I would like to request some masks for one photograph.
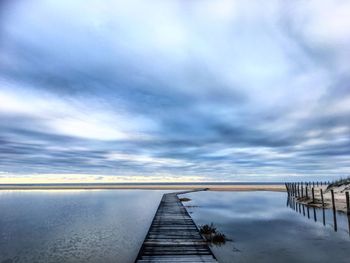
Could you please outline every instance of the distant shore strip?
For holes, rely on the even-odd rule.
[[[85,190],[94,189],[98,190],[109,189],[124,189],[155,190],[189,190],[193,189],[206,188],[211,191],[269,191],[286,192],[285,184],[255,184],[249,183],[245,184],[241,183],[237,184],[197,184],[199,183],[191,184],[158,184],[153,184],[0,184],[0,190]]]

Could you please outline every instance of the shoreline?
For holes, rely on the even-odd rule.
[[[206,188],[210,191],[267,191],[286,192],[285,185],[283,184],[229,184],[225,185],[221,184],[174,184],[168,185],[155,183],[155,184],[140,185],[126,184],[115,184],[111,185],[105,184],[90,184],[86,185],[82,184],[75,184],[69,185],[70,184],[35,185],[30,185],[12,184],[10,185],[0,184],[0,190],[114,190],[124,190],[122,189],[131,190],[184,190],[201,189]]]
[[[298,193],[298,196],[289,196],[295,199],[295,201],[301,204],[321,209],[333,209],[332,198],[330,189],[327,191],[327,185],[321,186],[308,186],[308,196],[306,196],[306,192],[306,188],[302,188],[305,189],[305,194],[303,190],[302,194]],[[334,203],[336,211],[339,211],[350,215],[350,211],[348,211],[347,207],[345,190],[333,188],[334,192]],[[322,189],[322,195],[320,194]],[[312,194],[312,189],[314,191]]]

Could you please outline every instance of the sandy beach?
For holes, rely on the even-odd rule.
[[[206,188],[211,191],[275,191],[282,192],[286,191],[285,186],[281,184],[282,185],[270,184],[224,184],[226,185],[218,184],[158,184],[153,184],[87,184],[40,184],[36,185],[20,184],[0,184],[0,190],[67,190],[102,189],[132,189],[155,190],[178,190],[201,189]]]

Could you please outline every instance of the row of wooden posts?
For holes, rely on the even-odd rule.
[[[288,195],[293,197],[300,198],[304,198],[309,199],[310,197],[309,189],[311,188],[312,199],[314,203],[315,201],[315,185],[316,187],[323,186],[328,186],[327,182],[311,182],[307,183],[301,182],[297,182],[299,183],[285,183]],[[320,187],[320,191],[322,202],[322,204],[324,207],[323,191],[322,187],[321,189]]]
[[[310,199],[309,190],[309,188],[311,188],[311,192],[312,202],[315,203],[315,190],[317,190],[321,191],[320,192],[322,205],[323,207],[325,206],[324,201],[323,194],[323,189],[321,188],[317,188],[315,189],[315,186],[317,187],[322,186],[328,186],[327,182],[308,182],[306,183],[302,182],[299,182],[295,183],[285,183],[288,195],[293,197],[300,198],[306,198],[306,200]],[[349,213],[350,211],[350,207],[349,192],[347,191],[346,190],[345,194],[347,209]],[[334,191],[331,189],[332,206],[335,211],[335,206]]]
[[[312,199],[312,203],[310,204],[315,204],[315,190],[319,190],[320,192],[322,207],[324,210],[325,205],[322,186],[328,186],[331,182],[295,182],[291,183],[285,183],[288,195],[288,200],[291,198],[296,199],[296,201],[300,200],[305,201]],[[337,231],[336,205],[335,204],[334,191],[335,190],[331,189],[332,208],[333,212],[334,226],[335,231]],[[347,212],[348,217],[350,222],[350,204],[349,193],[347,190],[345,193]],[[309,190],[311,187],[311,199]],[[350,233],[350,223],[349,224],[349,235]]]

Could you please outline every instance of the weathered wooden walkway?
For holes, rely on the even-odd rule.
[[[135,262],[138,263],[155,262],[159,263],[186,262],[186,263],[193,262],[218,262],[205,241],[200,234],[198,229],[177,195],[187,193],[192,191],[188,191],[186,192],[164,194],[147,235],[141,248],[138,256]]]

